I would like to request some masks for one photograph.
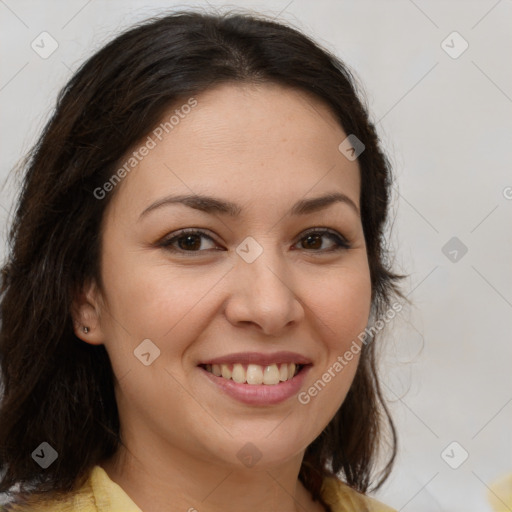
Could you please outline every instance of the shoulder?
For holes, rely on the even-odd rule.
[[[64,499],[49,501],[39,501],[34,498],[30,503],[18,504],[13,503],[4,505],[5,509],[0,507],[0,512],[142,512],[118,484],[112,481],[101,466],[97,465],[92,468],[87,480],[83,486],[77,490],[68,494]]]
[[[333,512],[350,512],[354,510],[362,512],[396,512],[396,510],[368,496],[362,494],[353,489],[343,482],[334,477],[329,477],[324,480],[322,487],[322,497],[331,507]]]
[[[7,503],[1,506],[0,507],[0,512],[97,512],[97,508],[96,508],[93,500],[84,499],[78,492],[69,496],[69,498],[64,500],[60,499],[42,501],[40,500],[35,500],[23,503]]]
[[[512,510],[512,473],[509,473],[492,482],[487,491],[487,496],[488,500],[491,505],[493,510],[497,512],[507,510]]]
[[[95,499],[90,484],[89,479],[81,488],[68,494],[64,498],[43,500],[33,496],[24,501],[13,501],[0,505],[0,512],[97,512],[97,508],[95,505]]]

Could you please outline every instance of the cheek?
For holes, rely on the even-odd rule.
[[[315,288],[309,295],[309,304],[321,321],[325,328],[326,338],[329,342],[329,346],[340,351],[354,339],[366,328],[369,316],[371,304],[371,283],[369,273],[366,267],[362,264],[361,268],[346,268],[330,276],[328,280],[316,284]]]
[[[317,329],[316,338],[319,344],[318,351],[320,361],[308,381],[307,386],[299,397],[299,402],[304,405],[309,414],[317,419],[312,426],[315,430],[311,435],[315,437],[332,418],[343,402],[355,376],[360,356],[361,342],[358,338],[367,326],[371,304],[371,283],[368,268],[363,266],[347,268],[334,273],[328,281],[317,284],[314,293],[310,294],[308,303],[317,319],[315,324]]]
[[[188,315],[201,298],[214,284],[214,276],[210,273],[178,267],[174,264],[149,264],[142,254],[135,253],[124,257],[106,257],[104,261],[104,275],[105,289],[114,291],[108,296],[109,308],[118,323],[134,336],[161,338],[177,323]]]
[[[160,364],[164,362],[170,367],[180,368],[183,357],[192,341],[199,338],[212,318],[216,291],[215,286],[226,272],[226,268],[219,269],[181,268],[173,264],[164,264],[150,265],[135,253],[125,257],[105,258],[104,275],[105,290],[113,290],[108,297],[108,313],[103,316],[102,325],[109,355],[118,375],[123,375],[134,367],[139,368],[139,363],[134,357],[134,352],[144,340],[149,339],[160,351]]]

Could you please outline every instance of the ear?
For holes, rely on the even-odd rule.
[[[101,329],[100,317],[102,301],[100,292],[95,282],[91,281],[84,285],[83,289],[76,295],[73,301],[71,314],[73,321],[75,335],[83,341],[95,345],[99,345],[104,343],[104,334]],[[87,332],[83,329],[87,327]]]

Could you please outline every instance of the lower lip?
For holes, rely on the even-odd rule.
[[[238,383],[230,379],[226,379],[222,377],[218,377],[211,373],[200,367],[199,368],[206,376],[212,382],[228,395],[238,401],[250,405],[271,405],[280,403],[294,396],[298,393],[311,366],[309,365],[303,367],[299,373],[291,379],[275,385],[252,385],[244,383]]]

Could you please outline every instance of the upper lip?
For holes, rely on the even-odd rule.
[[[234,353],[206,360],[200,363],[201,365],[210,364],[234,364],[238,363],[243,364],[257,364],[263,366],[267,366],[272,364],[293,363],[303,365],[311,364],[311,360],[303,355],[297,353],[286,351],[279,351],[281,352],[268,353],[248,352],[238,353]]]

